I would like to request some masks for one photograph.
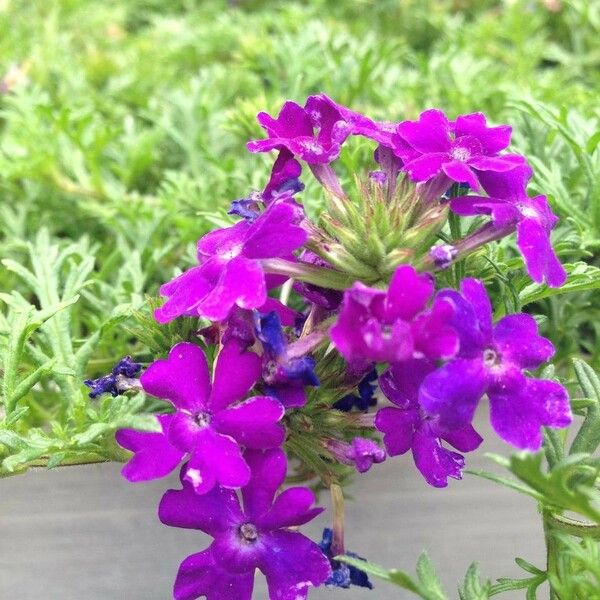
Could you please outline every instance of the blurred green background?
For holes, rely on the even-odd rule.
[[[600,368],[600,300],[593,290],[600,282],[597,265],[600,248],[600,3],[596,0],[312,0],[300,1],[136,0],[0,0],[0,237],[0,345],[5,372],[13,375],[3,392],[10,409],[0,447],[5,470],[18,469],[42,456],[55,455],[57,465],[75,450],[98,451],[101,440],[142,408],[142,401],[113,403],[111,398],[91,407],[81,380],[104,373],[125,353],[148,358],[148,346],[136,325],[148,313],[146,295],[155,296],[159,285],[194,261],[194,241],[209,228],[228,221],[225,210],[231,200],[263,186],[273,157],[246,153],[245,141],[262,135],[254,117],[259,110],[276,112],[286,98],[302,103],[308,94],[322,91],[353,108],[385,121],[414,118],[426,107],[440,107],[453,117],[460,112],[485,111],[491,120],[514,125],[514,148],[528,156],[536,172],[531,191],[547,194],[562,220],[553,237],[563,261],[571,264],[569,284],[578,293],[544,297],[528,306],[539,316],[543,330],[558,347],[557,365],[567,365],[571,357],[582,355]],[[521,263],[507,240],[496,255],[501,282],[524,281]],[[310,213],[318,210],[320,200],[310,185],[303,197]],[[49,423],[52,429],[32,433],[32,426]],[[19,315],[30,306],[37,311],[19,322]],[[496,285],[497,300],[505,300],[506,289]],[[17,388],[19,380],[29,377],[30,387]]]

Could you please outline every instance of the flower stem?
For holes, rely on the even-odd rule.
[[[339,484],[333,483],[330,486],[330,490],[332,502],[333,520],[333,539],[331,548],[332,556],[337,556],[345,554],[344,541],[344,499],[342,487]]]
[[[316,267],[311,265],[291,262],[281,259],[266,259],[261,262],[266,273],[284,275],[322,287],[330,289],[340,290],[344,290],[350,287],[354,282],[354,278],[333,269]]]

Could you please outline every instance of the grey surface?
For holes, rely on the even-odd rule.
[[[163,527],[156,518],[156,506],[167,485],[176,486],[173,479],[145,484],[128,484],[119,477],[119,465],[110,464],[86,467],[67,467],[48,472],[38,470],[0,481],[0,600],[168,600],[179,562],[188,554],[204,549],[208,540],[202,533]],[[347,546],[372,561],[413,571],[418,554],[427,548],[451,599],[457,597],[455,584],[473,559],[479,560],[484,574],[491,577],[521,575],[512,558],[519,555],[536,564],[543,565],[543,541],[534,503],[514,492],[469,475],[444,490],[430,489],[415,471],[409,456],[390,459],[356,480],[351,490],[354,500],[347,505]],[[376,590],[315,590],[308,596],[312,600],[388,600],[414,597],[409,594],[378,581]],[[469,466],[490,468],[490,461],[484,458],[483,451],[507,451],[501,443],[487,441],[480,452],[468,457]],[[303,529],[315,539],[327,522],[327,513]],[[254,599],[266,599],[264,584],[259,575]],[[521,592],[501,598],[523,598]]]

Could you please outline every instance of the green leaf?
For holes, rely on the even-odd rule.
[[[459,594],[460,600],[487,600],[490,596],[491,583],[487,581],[483,583],[481,581],[478,563],[474,562],[468,568],[463,584],[459,586]]]

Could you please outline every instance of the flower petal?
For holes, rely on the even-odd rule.
[[[328,579],[331,573],[330,563],[318,546],[300,533],[279,530],[270,532],[264,536],[265,548],[259,568],[266,576],[270,598],[274,600],[306,600],[309,587],[321,585]]]
[[[270,530],[302,525],[310,521],[325,509],[318,507],[311,508],[316,500],[314,493],[309,488],[303,487],[292,487],[285,490],[277,496],[271,508],[264,516],[257,520],[257,524],[262,528]]]
[[[440,434],[440,437],[446,441],[455,448],[461,452],[467,452],[472,451],[478,448],[484,439],[479,435],[472,425],[469,425],[464,428],[450,431],[446,431]]]
[[[407,171],[410,175],[412,180],[417,182],[426,181],[430,179],[441,172],[443,163],[447,160],[448,155],[444,153],[434,153],[430,154],[425,154],[409,161],[404,164],[403,170]]]
[[[424,309],[427,302],[434,292],[434,280],[428,273],[420,274],[410,265],[401,265],[395,271],[389,285],[385,306],[386,320],[390,323],[399,318],[408,321],[412,320],[416,315]]]
[[[257,519],[270,509],[276,492],[285,480],[287,469],[287,460],[284,452],[280,448],[265,451],[255,450],[248,450],[243,454],[251,471],[251,477],[248,483],[242,490],[242,495],[244,503],[244,511],[250,518]]]
[[[480,112],[457,116],[455,122],[455,129],[456,137],[471,136],[477,139],[480,143],[485,153],[489,155],[495,154],[509,146],[512,128],[508,125],[504,125],[493,127],[488,127],[484,114]]]
[[[524,369],[536,369],[552,357],[555,351],[553,344],[547,339],[539,335],[537,323],[531,315],[525,314],[512,314],[504,317],[497,323],[494,329],[494,342],[501,354],[509,357],[514,362]]]
[[[174,586],[174,600],[195,600],[202,596],[209,600],[251,600],[254,581],[254,572],[242,573],[230,573],[221,567],[210,549],[189,556],[181,563]]]
[[[491,422],[494,429],[502,439],[518,448],[536,451],[541,447],[543,440],[541,426],[560,428],[568,426],[572,422],[572,417],[567,390],[557,382],[545,380],[526,379],[526,384],[517,392],[506,394],[495,392],[489,392]]]
[[[168,526],[200,530],[214,537],[237,523],[242,522],[243,518],[238,499],[234,490],[216,486],[207,494],[199,495],[195,492],[191,483],[184,479],[182,489],[178,490],[171,489],[164,494],[160,502],[158,513],[161,522]],[[183,467],[185,472],[188,467]]]
[[[481,359],[456,359],[439,368],[425,378],[419,390],[419,401],[424,410],[434,416],[438,416],[442,427],[450,430],[463,428],[471,423],[478,402],[487,389],[487,375]]]
[[[254,449],[266,449],[280,446],[285,438],[285,428],[279,423],[284,413],[284,409],[281,403],[274,398],[267,396],[256,396],[220,412],[213,418],[213,426],[221,433],[232,437],[241,445]]]
[[[166,433],[173,415],[161,415],[157,417],[164,432],[143,432],[130,429],[121,429],[116,432],[115,439],[122,447],[135,453],[134,455],[124,467],[121,472],[124,478],[131,482],[146,481],[164,477],[173,471],[180,463],[184,454],[167,441]]]
[[[237,256],[225,264],[218,280],[210,292],[197,305],[198,314],[208,319],[216,321],[224,320],[236,303],[240,308],[250,309],[262,306],[266,300],[267,296],[264,272],[258,261],[248,259],[242,256]]]
[[[464,278],[461,283],[461,293],[474,309],[476,317],[478,321],[479,327],[485,339],[491,337],[492,331],[492,306],[484,285],[481,281],[471,278]]]
[[[450,147],[450,123],[446,116],[442,111],[435,109],[430,109],[421,113],[418,121],[405,121],[398,124],[397,131],[398,135],[419,152],[426,154],[433,153],[444,153],[448,151]]]
[[[451,179],[459,183],[467,183],[472,189],[476,191],[480,189],[480,185],[477,177],[469,165],[461,161],[453,160],[453,161],[443,163],[442,168],[443,172]]]
[[[262,371],[262,360],[257,354],[245,350],[244,345],[239,343],[232,339],[222,347],[215,361],[213,387],[209,402],[210,407],[215,413],[244,398],[256,383],[261,375]]]
[[[415,433],[413,444],[413,456],[415,464],[427,482],[431,485],[439,488],[448,486],[448,476],[457,479],[462,479],[462,469],[464,466],[464,457],[459,454],[442,447],[438,439],[426,434],[420,430]]]
[[[196,345],[183,341],[172,348],[167,359],[160,359],[151,364],[140,377],[140,381],[146,393],[170,401],[176,408],[192,411],[202,410],[210,393],[210,378],[206,359],[203,350]]]
[[[384,433],[383,441],[386,449],[389,456],[397,456],[405,453],[412,447],[414,431],[419,422],[418,410],[414,409],[405,410],[393,407],[386,407],[379,410],[376,415],[374,424],[377,429]]]

